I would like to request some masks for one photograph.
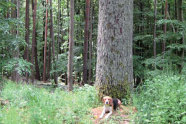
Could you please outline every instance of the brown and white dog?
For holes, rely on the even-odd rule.
[[[108,113],[105,117],[105,119],[109,119],[107,118],[112,114],[113,110],[116,110],[119,106],[120,108],[121,102],[120,100],[116,98],[112,98],[108,96],[104,96],[106,97],[103,97],[102,102],[103,100],[104,105],[102,113],[99,118],[101,119],[101,117],[102,119],[105,114],[105,113],[109,112]]]

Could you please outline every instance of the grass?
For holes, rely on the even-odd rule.
[[[186,77],[183,75],[169,75],[163,74],[158,76],[157,76],[152,79],[146,80],[144,84],[137,89],[137,93],[135,94],[133,98],[134,102],[134,106],[136,106],[138,110],[138,112],[135,117],[135,119],[136,123],[143,124],[149,123],[158,124],[179,124],[186,123]]]
[[[73,92],[67,92],[57,88],[58,89],[53,90],[44,88],[38,88],[32,85],[21,84],[17,84],[10,81],[6,81],[3,86],[0,98],[8,100],[10,104],[3,106],[0,105],[0,123],[5,124],[89,124],[93,123],[93,119],[91,115],[91,109],[97,107],[100,103],[97,97],[97,92],[95,87],[87,85],[79,88],[75,88]],[[145,81],[143,85],[138,87],[137,90],[133,96],[133,106],[137,107],[138,112],[136,113],[128,114],[131,116],[135,116],[132,120],[134,120],[136,124],[144,124],[148,123],[159,124],[179,124],[186,123],[186,78],[184,75],[162,74]],[[120,116],[111,115],[113,116],[107,121],[102,123],[109,124],[119,124],[124,118]]]
[[[0,123],[7,124],[61,124],[65,123],[66,124],[87,124],[92,123],[91,118],[90,109],[98,105],[99,104],[96,91],[94,87],[87,85],[81,88],[76,89],[72,92],[61,91],[60,89],[56,89],[53,93],[49,90],[42,88],[37,88],[31,85],[16,84],[10,81],[9,81],[5,83],[1,93],[1,98],[6,99],[10,101],[10,104],[5,106],[0,106]]]

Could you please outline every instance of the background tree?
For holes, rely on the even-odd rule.
[[[73,71],[73,52],[74,40],[74,36],[73,38],[74,34],[74,0],[70,0],[70,26],[69,35],[70,33],[69,38],[69,47],[68,62],[68,90],[71,91],[73,87],[72,88],[73,80],[73,75],[72,77]]]
[[[52,43],[52,54],[53,58],[54,68],[56,71],[56,67],[55,54],[55,41],[54,37],[53,24],[53,15],[52,4],[52,0],[50,0],[50,32]],[[54,74],[54,80],[55,84],[59,83],[57,81],[57,75],[55,71]]]
[[[35,58],[35,54],[36,40],[36,16],[37,4],[37,0],[32,0],[32,4],[33,18],[33,24],[32,39],[32,50],[31,54],[32,52],[31,57],[31,63],[33,64],[32,67],[32,81],[34,81],[35,77],[35,73],[34,69],[35,65],[34,67],[35,63],[35,60],[34,62]]]
[[[86,4],[85,9],[86,7],[85,23],[84,39],[84,44],[83,59],[83,83],[87,83],[87,78],[88,80],[87,74],[88,68],[87,67],[88,63],[87,59],[88,61],[88,47],[89,33],[89,25],[90,11],[90,0],[86,0]]]
[[[29,10],[30,6],[29,8],[30,0],[26,0],[26,5],[25,10],[26,8],[25,13],[25,40],[27,44],[26,45],[24,52],[24,59],[28,61],[29,63],[29,35],[30,31],[29,26],[30,21],[29,14],[30,11]],[[28,82],[28,73],[26,73],[26,79]]]
[[[130,96],[130,91],[133,87],[133,68],[132,53],[133,19],[133,1],[131,0],[124,0],[120,1],[110,0],[111,1],[100,0],[99,3],[99,18],[98,35],[97,52],[97,56],[96,79],[96,85],[99,91],[100,96],[107,95],[118,98],[126,98]]]
[[[46,65],[47,59],[46,61],[47,51],[47,36],[48,22],[48,0],[46,0],[46,11],[45,9],[46,13],[46,17],[44,18],[46,18],[45,23],[45,38],[44,51],[44,61],[43,74],[43,80],[45,83],[46,79]]]

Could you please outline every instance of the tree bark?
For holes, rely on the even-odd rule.
[[[178,19],[181,23],[182,22],[184,21],[183,14],[183,7],[182,9],[183,1],[182,0],[178,0],[178,4],[177,2],[178,8],[177,6],[178,12]],[[178,53],[181,58],[182,61],[181,62],[179,69],[180,73],[182,71],[184,64],[184,48],[181,48],[181,49]],[[180,41],[181,42],[179,43],[184,45],[184,34],[182,34],[182,37]]]
[[[44,51],[44,61],[43,74],[43,81],[46,82],[46,63],[47,49],[47,32],[48,26],[47,28],[48,22],[48,0],[46,0],[46,11],[45,9],[46,13],[45,28],[45,38]]]
[[[35,73],[36,71],[35,75],[35,79],[40,80],[41,78],[40,77],[40,73],[38,60],[37,47],[37,38],[35,41],[35,51],[34,49],[35,56],[34,54],[35,58]],[[35,32],[36,34],[36,38],[37,36],[37,31]],[[38,29],[37,27],[36,30]]]
[[[90,10],[90,0],[86,0],[86,12],[85,21],[85,25],[84,40],[84,44],[83,59],[83,83],[86,84],[87,84],[87,69],[88,71],[87,65],[88,61],[87,60],[88,55],[87,57],[88,51],[88,40],[89,36],[88,38],[89,32],[89,24]]]
[[[58,47],[57,48],[58,53],[60,53],[60,45],[62,38],[60,37],[61,31],[61,24],[62,24],[61,20],[62,22],[61,17],[61,0],[58,0],[58,34],[57,43]],[[57,58],[58,60],[58,56],[57,54]]]
[[[168,8],[168,2],[169,1],[165,0],[165,8],[164,15],[165,15],[164,19],[167,20],[167,16]],[[165,40],[164,38],[162,48],[162,52],[165,53],[166,42],[166,38]],[[164,35],[166,35],[167,31],[167,24],[165,22],[164,27]]]
[[[69,35],[70,33],[69,38],[69,48],[68,63],[68,90],[71,91],[72,91],[73,87],[72,85],[73,83],[73,75],[72,77],[73,69],[73,53],[74,39],[73,40],[74,32],[74,0],[70,0],[70,30]]]
[[[26,8],[25,15],[25,39],[26,45],[24,53],[24,59],[28,61],[26,62],[29,62],[29,32],[30,34],[29,25],[30,21],[29,14],[29,10],[30,0],[26,0],[26,6],[25,10]],[[26,73],[26,82],[28,82],[28,73]]]
[[[154,26],[153,39],[153,53],[155,59],[156,57],[156,53],[157,55],[156,50],[156,30],[157,16],[157,0],[154,0]],[[154,67],[155,65],[155,70],[156,68],[156,61]]]
[[[94,4],[92,0],[90,10],[90,20],[89,24],[90,22],[90,27],[89,40],[89,61],[88,74],[88,80],[89,84],[91,84],[92,74],[92,29],[93,31],[92,26],[93,28],[92,24],[93,26],[92,20],[92,16],[93,12],[92,14],[93,10],[93,4]]]
[[[96,86],[98,89],[100,97],[104,95],[108,95],[112,97],[119,98],[129,98],[130,96],[130,91],[132,91],[133,87],[133,65],[132,54],[133,20],[133,0],[111,0],[107,1],[103,0],[99,0],[99,17],[98,32],[97,51],[97,55],[96,78]]]
[[[31,67],[32,73],[31,80],[32,78],[32,84],[34,82],[35,74],[34,68],[35,62],[34,63],[35,54],[36,40],[36,14],[37,4],[37,0],[32,0],[32,6],[33,10],[32,8],[33,12],[33,24],[32,39],[32,50],[31,59],[31,63],[34,65]]]
[[[53,55],[52,59],[53,57],[54,70],[56,70],[56,66],[55,55],[55,41],[54,37],[53,24],[53,18],[52,5],[52,0],[50,0],[50,32],[52,43],[52,57]],[[56,85],[58,84],[57,79],[57,75],[55,71],[54,74],[54,81]]]

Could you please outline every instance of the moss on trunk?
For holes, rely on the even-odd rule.
[[[97,86],[97,88],[99,92],[98,94],[101,100],[105,94],[107,97],[107,95],[112,97],[113,98],[117,98],[121,100],[124,99],[129,100],[130,98],[130,87],[129,83],[125,81],[126,82],[120,82],[116,85],[105,84],[100,86]]]

